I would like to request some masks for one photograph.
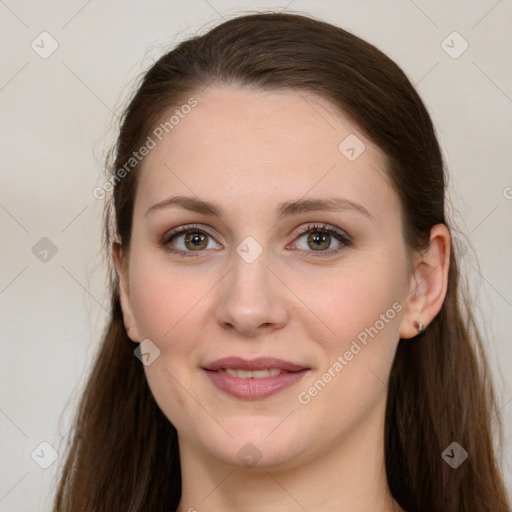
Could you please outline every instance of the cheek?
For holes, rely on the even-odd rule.
[[[381,259],[374,261],[367,260],[358,267],[345,268],[320,279],[313,279],[309,277],[301,282],[295,277],[295,287],[300,286],[298,294],[315,314],[307,317],[313,320],[314,327],[329,334],[330,338],[334,340],[340,340],[337,348],[341,348],[346,341],[355,337],[361,332],[377,323],[380,330],[389,330],[388,326],[394,326],[398,332],[397,322],[399,310],[403,309],[405,282],[400,270],[400,263],[397,261],[395,266],[385,264]],[[381,315],[383,315],[386,329],[382,329]]]
[[[323,402],[343,404],[356,414],[370,409],[386,390],[385,386],[394,357],[399,337],[400,316],[404,308],[405,290],[405,258],[396,253],[392,259],[382,254],[378,257],[361,259],[361,263],[331,275],[329,279],[317,281],[320,286],[310,287],[308,291],[303,283],[302,295],[307,298],[307,304],[315,314],[308,317],[311,321],[303,324],[310,337],[322,345],[323,356],[318,371],[302,389],[312,401],[316,401],[316,406],[321,408]]]
[[[309,331],[309,337],[322,345],[320,363],[312,376],[299,387],[297,399],[307,417],[306,421],[315,423],[313,430],[322,429],[326,436],[337,435],[341,432],[346,433],[362,424],[367,416],[382,407],[387,391],[386,385],[399,338],[399,319],[402,306],[389,291],[390,282],[380,282],[378,288],[369,280],[362,284],[360,279],[353,282],[345,279],[333,284],[337,288],[343,286],[346,293],[334,292],[333,288],[323,295],[318,294],[314,308],[322,322],[317,321],[317,327],[321,328],[323,322],[334,332],[322,337],[315,336],[316,329],[313,325],[305,326]]]
[[[164,344],[185,327],[190,327],[190,318],[201,306],[202,301],[215,281],[209,273],[204,273],[196,275],[180,271],[179,267],[173,268],[169,265],[161,265],[148,258],[140,257],[134,266],[130,279],[131,302],[138,329],[143,336]]]
[[[132,309],[140,335],[151,340],[160,349],[160,354],[153,364],[145,367],[148,382],[159,405],[164,411],[186,409],[187,401],[184,389],[193,390],[194,384],[193,376],[197,369],[198,354],[201,348],[198,343],[206,328],[205,322],[213,316],[204,310],[208,305],[206,298],[208,293],[218,280],[210,273],[192,274],[181,271],[166,264],[160,264],[141,252],[140,257],[132,259],[138,263],[131,268],[130,289]]]
[[[190,395],[196,395],[194,378],[196,374],[194,350],[198,349],[193,342],[198,340],[203,330],[200,322],[201,300],[212,285],[207,278],[187,277],[166,266],[159,265],[141,256],[133,268],[130,287],[132,309],[140,335],[151,340],[161,352],[152,364],[144,367],[147,380],[154,398],[160,408],[175,427],[179,429],[184,428],[191,417],[202,417]]]

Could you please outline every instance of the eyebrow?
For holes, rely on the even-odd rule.
[[[360,213],[372,220],[374,220],[371,214],[360,204],[344,198],[332,197],[333,198],[302,199],[280,203],[276,209],[276,216],[278,220],[297,214],[318,211],[352,211]],[[177,195],[179,196],[172,196],[152,206],[146,211],[145,216],[154,212],[172,207],[176,207],[206,215],[215,216],[221,218],[226,214],[223,206],[194,197]]]

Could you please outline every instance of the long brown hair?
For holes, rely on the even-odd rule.
[[[247,13],[222,23],[205,34],[188,39],[160,58],[144,75],[122,117],[119,136],[107,162],[108,179],[113,186],[112,199],[106,206],[104,241],[108,256],[115,234],[120,236],[124,255],[129,251],[133,209],[140,163],[127,170],[126,164],[164,117],[208,84],[231,84],[268,90],[291,89],[318,94],[351,118],[386,154],[389,179],[401,202],[404,238],[410,251],[427,247],[431,227],[439,223],[449,224],[445,216],[446,176],[441,152],[428,111],[403,71],[377,48],[345,30],[311,17],[291,13]],[[507,497],[496,456],[495,433],[502,434],[496,401],[481,340],[459,274],[456,253],[451,254],[448,291],[441,310],[424,333],[413,340],[400,340],[390,375],[385,427],[385,460],[388,483],[393,496],[407,512],[507,512]],[[134,355],[135,344],[127,337],[120,308],[117,277],[111,272],[111,317],[78,409],[73,431],[54,506],[54,512],[174,511],[182,495],[177,431],[157,406],[148,386],[141,362]],[[440,455],[454,441],[467,451],[468,459],[455,470]]]

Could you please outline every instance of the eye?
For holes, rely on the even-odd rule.
[[[316,257],[329,256],[338,253],[346,247],[351,246],[352,242],[348,235],[339,230],[323,224],[310,224],[300,234],[295,240],[299,240],[307,235],[306,246],[298,247],[301,251],[305,252],[307,257]],[[187,225],[181,227],[166,234],[159,244],[168,251],[183,257],[194,257],[199,255],[205,249],[211,249],[209,239],[213,240],[210,234],[195,225]],[[337,247],[333,249],[329,247],[336,241]]]
[[[200,252],[205,249],[211,249],[208,238],[212,238],[207,232],[194,225],[186,225],[165,235],[161,243],[169,252],[185,257],[192,256],[190,257],[196,256],[194,253]],[[177,246],[177,250],[171,247],[171,242],[174,242],[173,246]],[[183,239],[177,243],[175,242],[181,239]]]
[[[313,225],[308,225],[306,229],[302,231],[300,235],[296,240],[299,240],[307,235],[308,235],[305,241],[305,246],[298,248],[310,254],[306,254],[307,257],[316,257],[329,256],[338,253],[345,248],[352,245],[352,241],[346,234],[339,230],[323,224],[317,224]],[[336,249],[331,249],[330,247],[333,241],[333,237],[337,244]]]

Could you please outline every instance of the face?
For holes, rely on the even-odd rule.
[[[207,89],[195,96],[197,104],[145,158],[136,195],[131,243],[122,282],[122,309],[133,340],[148,339],[160,352],[151,364],[144,367],[150,388],[160,408],[178,431],[180,446],[240,467],[249,456],[260,460],[257,464],[285,468],[336,449],[363,432],[381,429],[386,397],[386,382],[400,336],[400,326],[409,291],[408,255],[403,238],[399,200],[386,179],[383,153],[345,116],[336,112],[327,102],[312,95],[290,91],[259,91],[226,86]],[[185,208],[188,203],[164,202],[177,195],[211,203],[218,211]],[[332,209],[322,208],[315,201],[331,201]]]

